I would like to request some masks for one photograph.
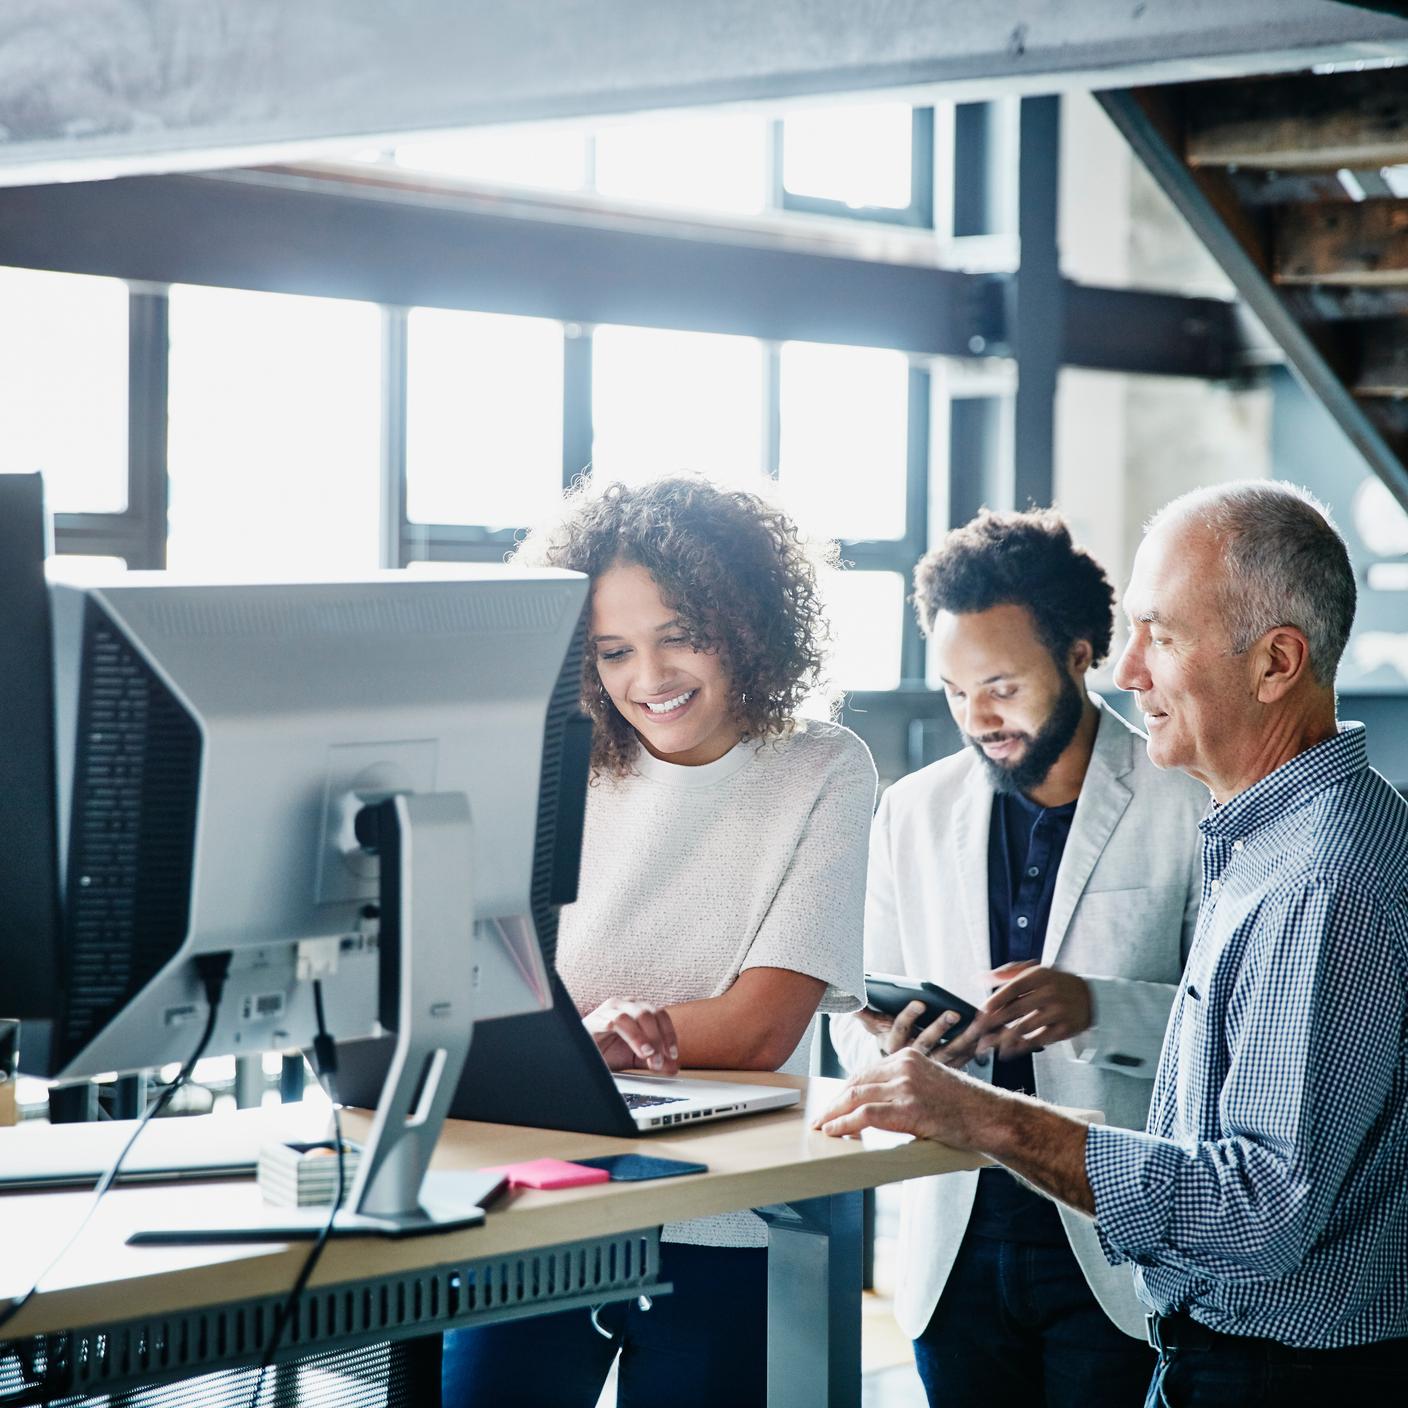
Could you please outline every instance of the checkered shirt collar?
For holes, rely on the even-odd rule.
[[[1342,782],[1368,767],[1366,733],[1362,723],[1340,722],[1337,734],[1291,759],[1223,805],[1215,804],[1198,825],[1206,837],[1230,841],[1242,838],[1302,807],[1314,794]]]

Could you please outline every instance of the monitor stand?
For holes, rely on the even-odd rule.
[[[466,797],[456,794],[397,795],[373,806],[380,875],[383,1006],[389,980],[395,987],[396,1027],[394,1052],[356,1174],[329,1235],[403,1237],[468,1228],[483,1223],[485,1214],[476,1199],[489,1200],[502,1184],[500,1178],[469,1173],[431,1176],[429,1199],[422,1196],[430,1160],[467,1058],[473,1029],[474,953],[473,943],[472,824]],[[266,1215],[217,1227],[143,1229],[128,1237],[130,1245],[238,1243],[307,1240],[321,1236],[329,1218],[326,1206],[301,1210],[269,1208]]]

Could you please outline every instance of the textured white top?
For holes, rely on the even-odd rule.
[[[748,968],[775,966],[827,981],[822,1010],[853,1011],[863,1003],[862,939],[867,843],[877,776],[865,743],[840,725],[807,721],[791,735],[771,742],[743,741],[715,763],[690,768],[661,761],[641,749],[630,776],[596,779],[589,788],[578,900],[561,912],[557,968],[581,1013],[613,997],[666,1005],[719,996]],[[751,1214],[739,1213],[666,1228],[668,1239],[720,1246],[762,1246],[767,1241],[763,1224]],[[814,1023],[781,1070],[803,1074],[808,1071]]]

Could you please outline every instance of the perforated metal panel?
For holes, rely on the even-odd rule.
[[[65,950],[67,1004],[63,1027],[63,1056],[74,1054],[176,953],[185,937],[189,913],[194,817],[202,743],[196,723],[121,633],[92,602],[85,611],[85,668],[79,712],[82,731],[75,744],[75,799],[70,841]]]
[[[285,1331],[276,1367],[265,1374],[259,1404],[391,1404],[414,1400],[394,1397],[409,1371],[392,1342],[437,1333],[446,1329],[619,1300],[669,1292],[659,1281],[659,1233],[655,1229],[522,1254],[443,1266],[311,1291],[301,1299],[295,1320]],[[252,1407],[258,1363],[284,1297],[277,1295],[237,1304],[134,1320],[0,1345],[0,1406],[11,1408],[40,1403],[80,1406],[122,1390],[123,1404],[190,1404],[193,1408]],[[358,1387],[366,1379],[371,1396]]]

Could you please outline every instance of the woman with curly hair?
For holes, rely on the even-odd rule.
[[[863,997],[861,942],[867,840],[877,778],[867,748],[838,724],[798,720],[797,710],[821,672],[824,626],[814,564],[794,524],[758,497],[681,476],[638,487],[583,485],[569,495],[561,521],[523,542],[518,560],[582,571],[593,581],[582,699],[596,724],[578,900],[561,914],[556,966],[609,1065],[670,1074],[680,1067],[807,1072],[815,1012],[855,1010]],[[619,1404],[763,1404],[766,1378],[766,1230],[752,1213],[738,1213],[664,1228],[661,1275],[675,1290],[647,1311],[617,1304],[600,1312],[601,1334],[583,1311],[454,1334],[446,1342],[444,1383],[446,1408],[478,1403],[594,1406],[616,1352],[620,1352]]]

